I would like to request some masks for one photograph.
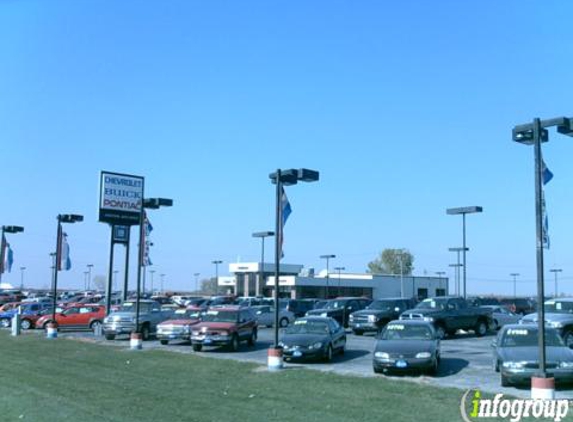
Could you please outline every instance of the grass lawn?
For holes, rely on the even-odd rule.
[[[380,378],[364,378],[343,376],[302,369],[291,369],[273,373],[257,365],[158,350],[136,351],[64,339],[48,340],[39,335],[29,334],[14,338],[4,331],[0,333],[0,421],[19,421],[49,422],[164,421],[232,422],[315,421],[387,421],[391,422],[424,421],[449,422],[461,420],[459,409],[462,391],[453,389],[441,389]]]

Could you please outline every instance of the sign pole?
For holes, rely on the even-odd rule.
[[[110,248],[109,266],[108,273],[108,280],[106,290],[106,316],[110,314],[111,310],[112,279],[113,273],[114,256],[115,234],[115,230],[116,226],[111,224]]]

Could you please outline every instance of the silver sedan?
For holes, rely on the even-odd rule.
[[[259,326],[263,326],[272,327],[275,321],[275,308],[267,305],[261,305],[259,306],[252,306],[251,308],[254,312],[256,316]],[[279,327],[286,327],[292,323],[295,319],[295,315],[292,312],[282,309],[279,312]]]

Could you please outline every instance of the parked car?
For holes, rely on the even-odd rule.
[[[256,318],[251,309],[247,307],[231,306],[215,308],[209,309],[203,316],[202,321],[198,324],[192,327],[192,346],[194,351],[201,351],[204,346],[227,346],[232,351],[237,351],[241,341],[247,341],[248,345],[252,346],[256,343],[258,326]]]
[[[513,312],[521,315],[525,315],[530,314],[536,311],[536,303],[534,300],[527,298],[504,298],[500,300],[501,304],[506,307]]]
[[[314,305],[317,300],[309,299],[280,299],[279,304],[280,308],[292,312],[295,316],[297,318],[305,316],[307,312],[314,309]]]
[[[202,315],[205,311],[204,308],[192,307],[185,309],[176,309],[172,318],[162,322],[157,325],[157,332],[156,336],[162,345],[167,345],[170,340],[184,340],[191,341],[191,331],[192,327],[201,321]]]
[[[259,305],[257,306],[252,306],[251,308],[255,314],[259,326],[263,326],[270,327],[274,326],[275,320],[275,308],[267,305]],[[284,309],[279,309],[279,326],[283,328],[295,321],[295,315],[291,312]]]
[[[568,347],[573,347],[573,298],[561,298],[559,299],[550,299],[544,303],[545,319],[545,323],[549,326],[556,329],[559,333]],[[520,321],[521,324],[536,324],[538,321],[538,313],[532,313],[523,317]]]
[[[400,320],[421,320],[429,322],[433,324],[440,339],[444,338],[448,335],[453,335],[458,329],[469,330],[473,330],[478,337],[484,336],[491,325],[491,310],[484,308],[471,306],[462,297],[451,297],[445,296],[443,297],[429,298],[422,301],[413,309],[405,311],[400,317]]]
[[[365,309],[353,312],[349,317],[349,325],[355,335],[361,335],[365,332],[378,332],[390,321],[398,319],[401,313],[414,307],[416,303],[414,299],[400,298],[386,298],[373,301]]]
[[[344,329],[337,321],[330,317],[312,316],[307,316],[296,320],[293,324],[286,329],[280,338],[279,347],[282,347],[284,360],[311,360],[309,359],[331,361],[335,353],[344,354],[346,345],[346,335]]]
[[[22,329],[29,329],[38,328],[37,321],[45,315],[52,315],[52,303],[48,304],[43,304],[45,308],[36,313],[27,313],[22,316],[20,323]],[[56,306],[56,313],[62,313],[66,308],[61,306]]]
[[[388,323],[379,336],[374,349],[373,368],[375,373],[394,371],[419,370],[435,375],[438,371],[440,360],[440,341],[432,324],[426,321],[412,320],[396,320]]]
[[[55,321],[59,329],[65,328],[68,329],[90,329],[95,331],[96,327],[101,326],[103,319],[105,316],[105,307],[100,305],[89,304],[87,305],[73,306],[65,309],[60,313],[55,313]],[[46,314],[38,319],[36,322],[36,326],[45,329],[47,324],[53,321],[53,314]]]
[[[496,339],[492,342],[493,350],[493,367],[496,372],[500,372],[501,386],[507,386],[519,383],[529,383],[531,378],[539,370],[538,352],[538,327],[534,325],[522,325],[513,324],[504,326],[499,332]],[[557,382],[573,382],[573,350],[566,346],[556,329],[548,327],[545,331],[546,347],[546,369],[549,376],[555,378]]]
[[[371,299],[363,298],[350,297],[348,298],[338,298],[327,301],[322,309],[316,309],[308,311],[306,315],[309,316],[318,316],[334,318],[338,323],[344,327],[348,326],[350,313],[366,308],[372,301]]]
[[[136,301],[125,301],[118,311],[113,312],[104,319],[103,330],[103,334],[107,340],[111,340],[115,339],[117,335],[130,334],[136,330]],[[141,333],[143,340],[148,340],[152,334],[156,332],[158,324],[172,317],[174,311],[170,310],[162,310],[159,302],[143,299],[140,300],[139,319],[139,324],[137,331]]]
[[[18,307],[22,302],[9,302],[2,305],[0,305],[0,313],[10,311],[10,310]]]
[[[512,312],[504,306],[496,305],[485,305],[484,308],[491,309],[492,315],[491,329],[496,331],[505,325],[510,324],[517,324],[521,318],[521,316]]]
[[[45,304],[39,303],[24,303],[5,311],[0,313],[0,327],[5,328],[11,327],[12,319],[16,313],[20,312],[21,316],[20,324],[21,328],[25,329],[29,329],[33,327],[33,324],[29,316],[39,315],[41,311],[50,308],[51,310],[51,306]]]

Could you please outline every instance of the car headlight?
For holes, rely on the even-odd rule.
[[[319,349],[321,348],[323,344],[321,342],[317,342],[313,344],[308,348],[311,349]]]
[[[325,312],[324,312],[319,316],[323,317],[327,317],[329,315]]]
[[[510,362],[503,362],[502,366],[505,368],[510,369],[521,369],[524,367],[524,363],[522,362],[514,362],[508,361]]]
[[[375,315],[368,315],[368,321],[371,322],[376,322],[378,321],[378,317]]]
[[[573,369],[573,362],[568,361],[564,361],[560,363],[560,368],[562,368]]]
[[[389,359],[390,357],[388,353],[384,352],[375,352],[374,356],[377,358],[382,359]]]
[[[434,318],[432,317],[424,317],[423,320],[427,322],[434,322]]]
[[[429,352],[419,352],[421,353],[417,353],[415,357],[418,359],[427,359],[431,357],[433,355]]]

